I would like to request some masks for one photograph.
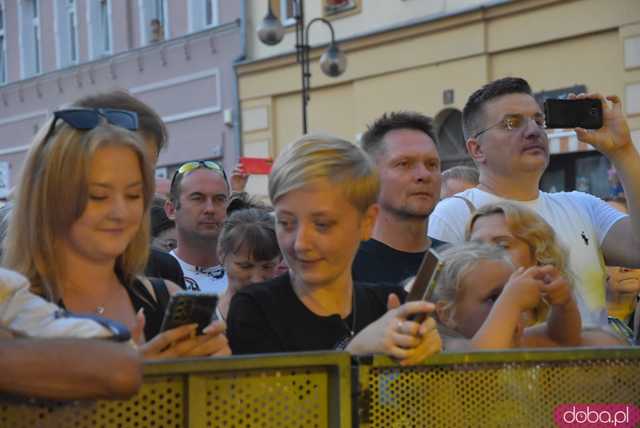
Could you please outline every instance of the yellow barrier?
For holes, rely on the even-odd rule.
[[[640,348],[615,348],[611,349],[565,349],[561,350],[484,352],[465,354],[441,354],[416,367],[401,367],[387,357],[360,358],[353,362],[348,354],[336,352],[184,360],[145,364],[145,384],[135,397],[127,401],[111,401],[60,403],[0,402],[0,427],[14,428],[33,427],[163,428],[200,427],[250,428],[293,427],[341,428],[478,427],[553,427],[554,408],[563,403],[622,403],[640,406]],[[352,384],[357,384],[359,389],[352,393]],[[354,408],[359,418],[352,420]]]
[[[351,363],[348,353],[303,353],[295,355],[284,355],[183,360],[166,363],[146,363],[144,384],[138,394],[128,401],[111,401],[60,403],[0,403],[0,428],[62,427],[67,428],[125,428],[238,427],[316,427],[320,428],[351,427]]]
[[[565,349],[559,350],[483,352],[464,354],[442,354],[430,359],[423,366],[406,368],[400,367],[388,358],[379,356],[359,361],[359,411],[360,427],[383,428],[444,427],[554,427],[554,410],[558,405],[568,403],[622,403],[640,406],[640,348],[584,349]]]

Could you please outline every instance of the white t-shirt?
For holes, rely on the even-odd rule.
[[[0,268],[0,326],[31,337],[52,338],[109,338],[113,336],[112,332],[97,322],[86,318],[75,318],[71,316],[60,316],[61,308],[30,292],[30,285],[27,279],[18,273]]]
[[[601,249],[604,238],[612,226],[625,216],[598,198],[586,193],[573,192],[546,193],[540,191],[537,199],[525,202],[509,200],[534,210],[554,228],[559,240],[569,251],[568,268],[575,277],[577,302],[580,309],[583,326],[606,325],[606,303],[605,299],[606,271]],[[470,216],[470,211],[464,200],[457,198],[447,198],[438,204],[429,218],[428,232],[431,237],[447,242],[454,243],[463,241],[466,224]],[[457,194],[469,200],[476,207],[507,200],[474,188]]]
[[[226,273],[221,265],[206,268],[194,266],[187,263],[178,257],[174,250],[169,253],[176,258],[182,269],[184,275],[186,290],[199,291],[209,293],[215,293],[219,295],[223,294],[227,287],[227,278]]]

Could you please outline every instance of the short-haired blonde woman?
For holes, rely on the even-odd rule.
[[[404,298],[404,290],[394,285],[355,283],[351,275],[351,266],[360,241],[368,238],[377,213],[376,201],[379,188],[379,179],[372,163],[362,150],[349,142],[325,135],[308,135],[288,147],[276,160],[269,178],[269,194],[275,210],[277,239],[290,272],[267,282],[248,286],[238,291],[232,299],[228,318],[230,343],[233,353],[254,353],[344,349],[355,354],[384,353],[399,360],[401,364],[415,364],[441,349],[441,341],[431,317],[420,324],[408,319],[412,314],[433,312],[435,305],[425,302],[411,302],[401,305],[400,300]]]
[[[228,353],[223,323],[211,324],[203,336],[193,337],[194,325],[184,326],[158,334],[168,294],[178,288],[172,284],[155,286],[139,275],[145,266],[149,250],[149,207],[153,194],[153,173],[142,141],[134,132],[137,128],[137,114],[123,110],[101,109],[67,109],[58,111],[35,138],[24,165],[10,222],[3,261],[6,266],[25,275],[31,283],[33,291],[75,313],[96,314],[122,322],[130,329],[141,344],[141,351],[146,358],[213,355]]]

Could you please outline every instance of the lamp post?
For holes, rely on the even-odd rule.
[[[310,47],[309,42],[309,28],[317,22],[321,22],[328,26],[331,32],[331,41],[328,47],[320,59],[320,67],[325,76],[336,77],[342,74],[346,68],[346,57],[335,42],[335,32],[330,22],[323,18],[313,18],[305,27],[304,18],[304,0],[292,0],[295,23],[296,41],[296,62],[301,65],[302,87],[302,113],[303,121],[302,125],[304,135],[308,132],[307,106],[309,101],[310,81],[311,76],[309,60]],[[268,6],[267,14],[258,28],[257,33],[260,40],[267,45],[276,45],[283,39],[285,31],[281,21],[274,15],[271,5],[271,0],[267,0]]]

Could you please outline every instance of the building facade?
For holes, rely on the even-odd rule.
[[[333,24],[340,47],[347,55],[347,71],[336,79],[320,73],[318,61],[329,40],[329,30],[315,25],[309,33],[311,48],[311,87],[309,109],[309,129],[327,131],[353,141],[366,129],[366,125],[384,112],[396,110],[417,110],[435,118],[444,166],[468,162],[460,125],[461,110],[471,92],[489,81],[506,76],[523,76],[529,81],[539,97],[562,95],[574,89],[621,95],[637,144],[640,140],[640,3],[636,0],[509,0],[498,1],[466,0],[421,1],[415,0],[305,0],[305,22],[320,16]],[[247,61],[237,65],[242,119],[243,150],[246,156],[276,156],[282,148],[301,134],[300,66],[295,62],[292,0],[270,0],[275,13],[284,18],[287,30],[284,39],[277,46],[266,46],[258,40],[255,30],[267,11],[267,0],[249,0],[247,8]],[[579,189],[601,194],[608,166],[606,160],[576,140],[574,132],[559,130],[550,133],[552,163],[542,185],[548,190]],[[261,177],[250,182],[252,192],[266,192],[266,177]]]
[[[126,89],[157,110],[166,123],[169,131],[169,147],[160,154],[158,175],[168,175],[182,162],[194,159],[222,159],[228,169],[233,167],[239,153],[239,136],[235,72],[232,64],[244,56],[243,2],[221,0],[0,0],[0,180],[0,190],[4,193],[14,183],[31,140],[38,129],[53,110],[85,95],[116,89]]]

